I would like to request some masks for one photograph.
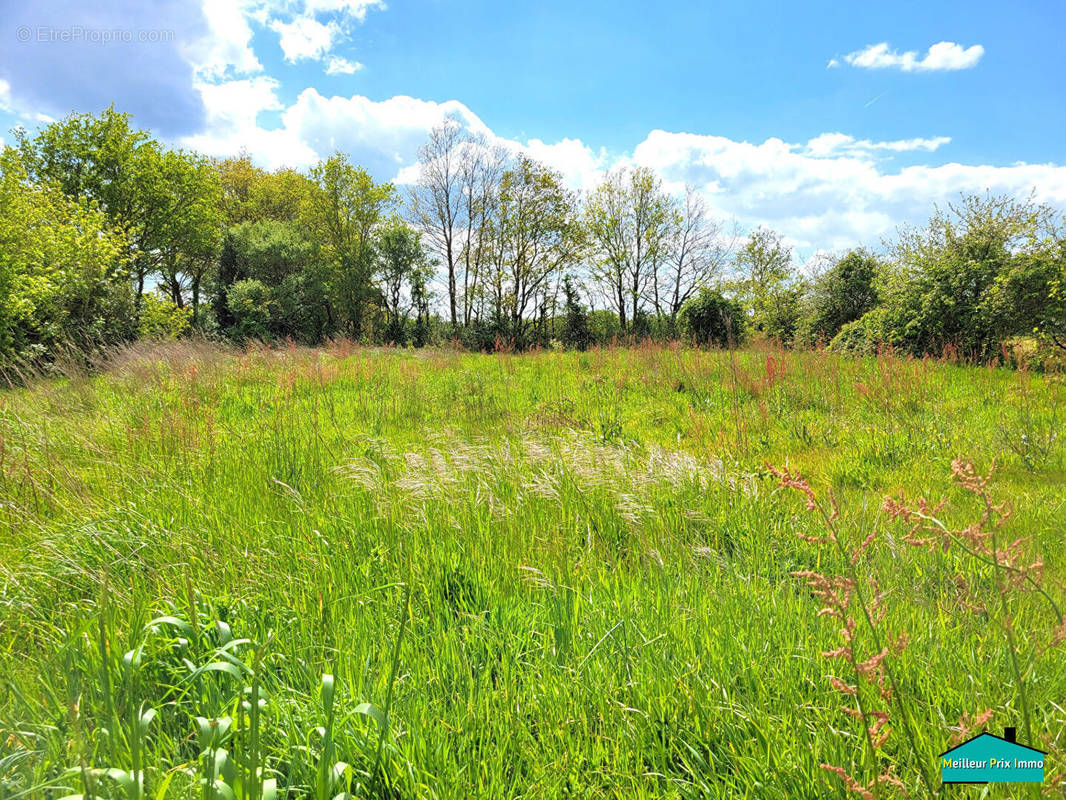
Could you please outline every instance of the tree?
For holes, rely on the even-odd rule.
[[[338,153],[312,169],[312,178],[315,185],[306,202],[304,216],[308,229],[322,242],[323,252],[331,268],[330,292],[339,317],[351,337],[362,335],[368,308],[375,300],[372,280],[375,264],[373,236],[380,221],[395,202],[395,189],[391,183],[377,184],[366,170],[352,165],[346,156]]]
[[[746,309],[754,329],[781,342],[791,342],[797,325],[804,287],[795,274],[792,264],[792,250],[775,231],[760,227],[754,231],[736,257],[736,279],[733,285]]]
[[[147,133],[130,127],[128,114],[117,113],[112,106],[99,115],[75,114],[45,127],[32,139],[21,131],[17,137],[31,181],[52,182],[68,197],[96,202],[111,226],[122,230],[127,249],[125,256],[136,284],[138,297],[143,293],[146,279],[159,267],[159,252],[167,244],[166,232],[169,215],[174,212],[165,179],[160,172],[161,147]]]
[[[221,182],[210,162],[194,154],[178,151],[163,151],[155,160],[156,179],[159,184],[159,201],[167,213],[160,225],[158,243],[161,283],[176,306],[184,307],[186,290],[191,293],[193,326],[198,323],[201,291],[205,276],[216,263],[223,231],[222,198]]]
[[[483,135],[468,135],[460,152],[459,167],[459,182],[462,199],[461,203],[462,235],[460,258],[463,271],[461,300],[463,325],[468,327],[480,310],[477,305],[482,297],[481,287],[488,251],[487,243],[493,220],[498,209],[502,176],[510,164],[510,156],[503,147],[489,145]]]
[[[622,330],[627,328],[627,305],[630,322],[635,320],[649,285],[656,280],[656,272],[669,251],[670,230],[678,223],[670,202],[662,189],[661,182],[652,170],[645,168],[620,168],[608,174],[603,183],[595,189],[586,206],[585,224],[595,256],[592,268],[593,277],[605,287],[608,301],[618,314]]]
[[[461,216],[463,209],[462,175],[459,167],[460,151],[467,140],[460,123],[449,118],[430,132],[429,140],[419,151],[419,178],[410,198],[412,222],[423,232],[431,246],[438,254],[446,272],[450,321],[453,327],[458,323],[458,290],[457,271],[459,230],[463,224]]]
[[[578,258],[582,246],[575,197],[562,184],[561,175],[525,156],[520,156],[515,166],[502,176],[498,211],[492,227],[490,245],[492,271],[491,282],[493,314],[517,347],[526,346],[527,312],[532,310],[538,292],[551,277]]]
[[[735,228],[728,230],[722,222],[711,217],[703,197],[693,187],[687,186],[683,197],[676,204],[676,209],[667,247],[667,254],[662,270],[655,273],[653,298],[656,312],[674,320],[684,305],[700,288],[709,286],[721,273],[733,252],[737,236]]]
[[[212,307],[217,325],[222,332],[227,332],[233,325],[235,321],[229,308],[228,301],[228,294],[230,287],[244,276],[241,271],[236,235],[232,229],[226,232],[223,237],[212,294]]]
[[[413,284],[424,284],[428,268],[419,233],[398,219],[393,218],[383,228],[379,235],[377,247],[378,263],[377,273],[381,285],[383,302],[386,315],[386,339],[396,343],[403,343],[406,338],[406,324],[412,307],[411,288]]]
[[[565,320],[560,339],[565,347],[581,350],[586,350],[590,342],[590,335],[587,310],[581,301],[573,276],[568,274],[564,277],[563,286],[565,309]]]
[[[20,154],[8,146],[0,155],[0,360],[21,356],[34,357],[52,355],[57,347],[70,344],[80,346],[104,344],[129,338],[136,333],[134,306],[126,257],[128,246],[122,231],[110,226],[104,213],[88,199],[67,197],[54,183],[34,184]]]
[[[240,340],[256,339],[263,340],[270,338],[272,324],[276,311],[276,305],[270,289],[260,281],[253,279],[243,279],[233,284],[228,293],[228,305],[234,320],[233,333]]]
[[[247,153],[243,152],[236,157],[216,160],[213,163],[221,182],[223,198],[222,203],[227,227],[247,222],[259,222],[268,220],[295,221],[299,219],[301,210],[311,186],[310,179],[302,173],[286,168],[268,172],[255,166]]]
[[[935,212],[925,227],[904,229],[890,251],[891,259],[877,286],[882,305],[842,329],[834,343],[835,349],[869,350],[878,345],[890,345],[916,355],[939,354],[948,346],[967,357],[982,361],[995,356],[1008,337],[1041,327],[1043,309],[1055,309],[1056,228],[1050,207],[1008,197],[972,195]]]
[[[805,315],[801,323],[798,337],[805,345],[814,345],[820,342],[828,343],[840,330],[843,326],[857,320],[877,305],[878,299],[876,282],[881,265],[878,258],[864,250],[852,250],[840,259],[829,269],[815,279],[812,286]]]

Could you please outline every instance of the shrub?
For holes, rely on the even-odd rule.
[[[138,323],[138,335],[142,338],[158,340],[176,340],[188,330],[191,324],[192,314],[191,309],[178,307],[170,299],[161,297],[155,294],[147,294],[142,297],[142,307]]]
[[[697,295],[685,304],[680,313],[682,328],[688,338],[701,345],[711,345],[719,347],[730,347],[743,342],[747,336],[743,309],[740,302],[724,297],[721,293],[704,288]]]
[[[228,307],[234,319],[233,332],[238,339],[266,339],[270,337],[272,320],[276,305],[269,288],[260,281],[253,279],[244,279],[233,284],[227,294]]]
[[[857,320],[877,305],[875,279],[880,265],[877,257],[862,250],[853,250],[839,260],[814,282],[806,311],[797,331],[797,343],[809,346],[832,340],[844,326]]]
[[[588,313],[581,301],[571,276],[567,275],[564,279],[563,289],[565,297],[565,309],[566,313],[560,339],[565,347],[574,349],[583,350],[588,349],[590,337]]]

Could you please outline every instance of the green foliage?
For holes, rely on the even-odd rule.
[[[837,335],[844,326],[857,320],[876,306],[878,300],[875,282],[880,266],[877,257],[863,250],[853,250],[840,259],[829,269],[814,281],[806,302],[807,307],[797,335],[798,341],[809,346],[821,343],[827,343]]]
[[[882,305],[861,320],[842,329],[834,348],[870,350],[882,344],[920,355],[950,350],[982,362],[998,354],[1004,342],[1013,335],[1053,328],[1062,305],[1055,302],[1056,275],[1062,275],[1060,236],[1052,226],[1050,209],[1027,201],[1021,202],[1005,197],[967,196],[960,204],[937,210],[924,229],[904,231],[892,253],[893,258],[878,287]]]
[[[775,231],[760,227],[754,231],[736,257],[736,279],[731,286],[747,311],[753,329],[778,342],[789,344],[793,341],[799,322],[802,300],[806,287],[796,274],[792,262],[792,250]]]
[[[375,266],[374,237],[380,222],[396,202],[396,191],[391,183],[377,184],[364,168],[352,165],[346,156],[338,153],[314,167],[311,172],[312,186],[303,208],[302,217],[309,231],[319,242],[331,272],[329,282],[333,303],[344,332],[357,339],[364,333],[364,326],[377,299],[372,282]]]
[[[592,276],[606,288],[609,302],[618,315],[620,327],[624,330],[636,321],[647,291],[654,282],[656,270],[667,257],[675,227],[679,224],[676,212],[657,175],[648,167],[616,169],[593,193],[585,206],[584,225],[594,259],[592,265]]]
[[[0,361],[19,356],[37,358],[65,345],[88,346],[121,341],[133,334],[133,299],[125,257],[126,239],[91,202],[68,198],[54,184],[31,184],[19,153],[7,147],[0,156]]]
[[[407,322],[412,309],[417,304],[419,291],[417,287],[424,287],[432,272],[422,246],[420,233],[395,217],[384,225],[378,236],[377,253],[377,273],[381,290],[381,297],[386,319],[385,340],[397,344],[405,344],[407,340]]]
[[[719,292],[704,288],[684,305],[680,313],[682,328],[687,339],[701,345],[711,345],[717,347],[734,347],[745,342],[747,332],[744,309],[740,302],[725,297]]]
[[[154,340],[176,340],[189,330],[192,320],[192,310],[176,306],[169,298],[160,297],[152,292],[143,296],[138,325],[138,337]]]
[[[590,343],[590,335],[588,313],[580,298],[573,277],[569,274],[565,276],[563,285],[565,309],[565,317],[562,330],[559,337],[562,344],[569,349],[586,350]]]
[[[276,303],[270,289],[260,281],[255,279],[243,279],[234,283],[227,292],[227,304],[234,321],[233,326],[234,336],[240,340],[266,340],[271,337],[273,320],[276,314]]]

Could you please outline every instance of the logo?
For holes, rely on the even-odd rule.
[[[1044,760],[1047,753],[1015,742],[1016,728],[1005,728],[1003,737],[984,732],[939,755],[943,784],[968,783],[1006,783],[1013,782],[1042,783],[1044,779]]]

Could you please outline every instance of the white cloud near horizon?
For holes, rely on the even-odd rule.
[[[982,45],[963,46],[954,42],[942,41],[931,46],[923,58],[918,51],[897,52],[886,42],[871,45],[843,56],[843,61],[852,66],[865,69],[898,69],[905,72],[953,71],[974,68],[983,56],[985,51]],[[829,61],[828,67],[839,67],[841,63],[840,59],[835,58]]]

